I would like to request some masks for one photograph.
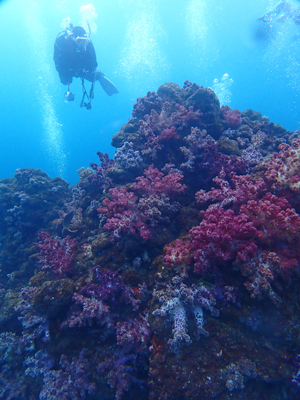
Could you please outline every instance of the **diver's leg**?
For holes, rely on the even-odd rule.
[[[92,83],[94,83],[97,79],[98,81],[98,71],[94,71],[96,72],[85,72],[81,74],[81,77],[86,80]],[[100,70],[99,72],[101,73]]]

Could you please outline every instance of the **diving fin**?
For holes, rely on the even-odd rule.
[[[113,83],[102,74],[101,75],[98,79],[103,89],[107,94],[107,95],[111,96],[114,94],[120,93]]]

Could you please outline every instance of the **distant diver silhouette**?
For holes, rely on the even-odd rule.
[[[280,26],[280,30],[283,29],[279,24],[283,24],[288,21],[288,22],[296,25],[300,25],[300,8],[291,2],[287,1],[281,1],[270,11],[269,11],[257,19],[255,26],[254,24],[253,36],[254,40],[261,44],[267,44],[275,40],[278,34],[278,27]],[[300,36],[298,32],[292,36],[292,40],[298,40]]]
[[[119,93],[118,90],[112,82],[106,78],[102,72],[96,69],[98,64],[96,59],[96,55],[94,47],[89,35],[88,35],[83,27],[79,26],[74,27],[71,23],[66,29],[60,32],[57,36],[54,43],[54,54],[53,58],[55,63],[56,70],[58,71],[61,83],[68,86],[68,90],[65,94],[66,101],[74,101],[74,95],[70,90],[70,85],[72,82],[73,78],[80,78],[82,82],[82,88],[83,94],[80,107],[84,107],[88,110],[92,108],[91,101],[94,97],[95,82],[98,80],[105,92],[110,96],[114,94]],[[85,90],[84,79],[92,83],[89,93]],[[85,102],[85,98],[87,98],[87,102]]]
[[[276,5],[274,9],[268,12],[259,18],[257,19],[264,22],[271,22],[276,19],[276,22],[284,22],[289,19],[293,21],[296,25],[300,25],[300,12],[299,8],[296,8],[291,5],[288,1],[282,1]]]

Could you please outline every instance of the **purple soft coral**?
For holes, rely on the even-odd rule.
[[[37,262],[41,270],[50,270],[56,274],[60,277],[64,277],[71,273],[71,265],[75,255],[77,245],[77,241],[69,236],[66,236],[63,240],[59,237],[51,238],[49,234],[43,231],[38,234],[40,241],[35,244],[39,250],[38,260]]]

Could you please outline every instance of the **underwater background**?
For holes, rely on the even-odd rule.
[[[97,160],[96,151],[107,152],[113,156],[114,150],[110,144],[112,136],[129,118],[134,102],[149,91],[153,91],[166,82],[173,82],[182,86],[185,79],[206,87],[213,87],[216,78],[220,86],[214,88],[222,104],[227,104],[242,111],[248,108],[258,111],[289,130],[297,130],[299,122],[300,52],[299,27],[289,20],[284,23],[275,22],[266,29],[266,23],[256,20],[275,5],[277,1],[263,0],[240,1],[236,0],[211,1],[195,0],[124,0],[94,1],[89,17],[92,25],[92,40],[96,50],[98,66],[117,87],[120,93],[116,96],[108,97],[97,82],[93,107],[90,111],[79,107],[82,92],[79,79],[74,79],[71,89],[75,95],[75,101],[67,104],[63,98],[67,88],[60,83],[53,61],[53,43],[64,19],[69,17],[75,26],[85,17],[80,9],[85,3],[75,0],[50,0],[46,2],[30,0],[12,0],[0,2],[0,18],[3,37],[0,49],[1,63],[1,88],[0,107],[1,125],[0,148],[0,178],[12,176],[17,168],[40,168],[52,177],[61,176],[73,185],[78,181],[77,169]],[[223,74],[229,74],[226,80],[222,82]],[[220,95],[222,83],[223,89],[223,99]]]
[[[300,2],[246,1],[226,1],[112,0],[83,4],[77,1],[0,1],[1,43],[0,244],[0,400],[213,400],[300,400],[300,131],[298,127]],[[58,33],[69,24],[90,26],[100,68],[120,91],[109,98],[97,82],[91,111],[80,107],[82,92],[80,81],[74,80],[70,88],[76,100],[68,103],[53,62],[53,45]]]

